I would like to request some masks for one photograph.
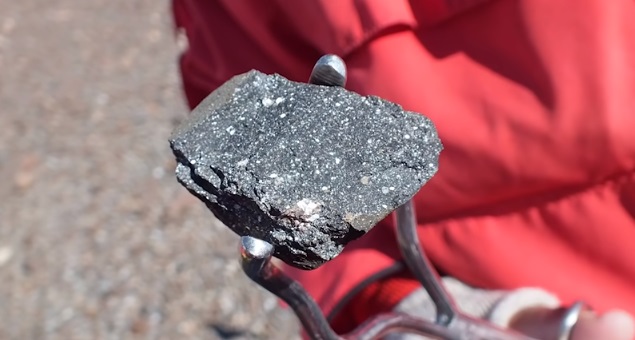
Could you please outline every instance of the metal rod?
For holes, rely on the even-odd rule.
[[[484,320],[470,317],[465,315],[458,315],[451,323],[448,328],[456,333],[461,335],[461,339],[478,340],[538,340],[508,329],[504,329],[497,326]]]
[[[248,236],[243,236],[241,239],[241,261],[242,267],[247,276],[255,282],[283,300],[292,308],[299,319],[308,335],[313,339],[320,340],[336,340],[341,339],[332,329],[316,303],[313,299],[299,283],[285,275],[281,270],[271,263],[271,259],[274,249],[272,245],[265,241]]]
[[[397,332],[422,335],[428,338],[438,339],[457,340],[461,339],[459,335],[454,331],[442,325],[440,325],[418,318],[404,314],[394,313],[388,313],[379,315],[364,323],[351,333],[343,337],[348,340],[364,340],[379,339],[391,333]]]
[[[416,228],[416,218],[413,206],[412,199],[408,202],[396,209],[397,240],[404,260],[415,278],[419,281],[429,294],[436,307],[436,323],[443,325],[448,325],[455,317],[458,313],[458,309],[454,302],[441,283],[440,277],[427,258],[420,244]]]

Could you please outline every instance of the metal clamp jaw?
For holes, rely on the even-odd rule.
[[[416,219],[412,203],[411,200],[395,211],[398,243],[404,260],[413,275],[427,291],[436,307],[436,321],[432,322],[404,314],[390,313],[378,315],[360,326],[350,334],[340,335],[335,333],[316,303],[301,285],[287,276],[271,262],[274,247],[265,241],[247,236],[241,238],[240,249],[242,268],[248,277],[283,300],[293,309],[309,336],[313,339],[333,340],[338,339],[364,340],[377,339],[391,332],[412,333],[432,338],[457,340],[462,339],[476,340],[480,339],[497,340],[530,340],[530,338],[499,328],[482,320],[471,318],[461,313],[452,299],[442,285],[438,275],[428,260],[420,244],[416,230]],[[325,55],[317,61],[310,77],[309,83],[331,86],[344,86],[346,82],[346,66],[341,58],[333,55]]]

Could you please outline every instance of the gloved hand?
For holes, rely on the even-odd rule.
[[[444,277],[443,283],[448,293],[452,295],[458,306],[462,311],[471,316],[487,320],[499,326],[514,329],[533,338],[548,340],[629,340],[635,338],[635,326],[632,316],[625,312],[616,310],[599,315],[588,309],[583,309],[569,335],[563,333],[563,319],[568,311],[568,307],[563,307],[557,297],[539,288],[523,288],[510,291],[494,290],[487,290],[471,287],[451,277]],[[433,320],[435,315],[435,305],[422,287],[408,296],[396,307],[395,311],[412,315],[429,320]],[[421,339],[421,337],[401,335],[388,336],[387,340],[402,340]]]
[[[573,327],[569,339],[574,340],[594,340],[598,339],[615,340],[630,340],[635,338],[635,327],[633,317],[629,314],[620,310],[613,310],[599,315],[591,311],[583,311],[580,315],[577,322]],[[562,322],[563,313],[561,309],[539,308],[531,308],[519,312],[509,325],[510,327],[530,336],[540,339],[558,339],[560,326]]]

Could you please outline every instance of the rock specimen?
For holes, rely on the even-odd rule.
[[[248,235],[268,241],[275,246],[275,255],[290,265],[304,269],[314,269],[338,255],[347,243],[361,236],[400,205],[406,202],[437,172],[439,152],[443,149],[431,120],[419,114],[403,111],[400,106],[376,97],[365,97],[338,87],[331,87],[292,82],[278,75],[266,75],[254,70],[235,77],[208,96],[173,134],[170,143],[178,162],[177,178],[189,191],[201,199],[220,220],[239,235]]]

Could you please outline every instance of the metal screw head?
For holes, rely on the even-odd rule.
[[[344,87],[346,82],[347,77],[346,64],[338,55],[328,54],[321,57],[316,63],[312,71],[310,78],[309,83],[318,85],[335,86],[339,86]]]
[[[240,249],[241,257],[245,260],[262,260],[270,258],[272,256],[274,249],[273,245],[263,240],[258,239],[250,236],[242,236],[240,242]]]

